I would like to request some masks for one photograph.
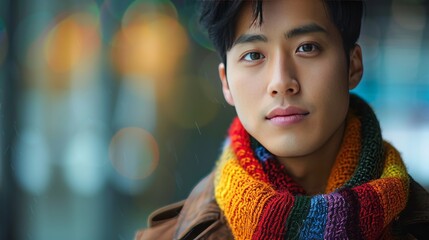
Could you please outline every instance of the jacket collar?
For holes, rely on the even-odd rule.
[[[222,212],[216,202],[214,194],[214,172],[207,176],[194,188],[184,204],[183,208],[178,220],[178,227],[174,239],[193,239],[215,225],[221,225],[226,226],[225,218],[223,216]]]
[[[429,225],[429,193],[420,185],[415,180],[410,177],[410,192],[408,201],[407,206],[401,214],[398,219],[404,227],[405,226],[416,224],[425,223]]]

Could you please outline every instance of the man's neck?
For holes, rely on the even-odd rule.
[[[295,158],[277,158],[286,168],[287,173],[292,177],[292,179],[302,186],[308,195],[314,195],[324,193],[331,170],[340,149],[342,142],[345,129],[345,122],[329,139],[327,142],[314,152],[308,155]]]

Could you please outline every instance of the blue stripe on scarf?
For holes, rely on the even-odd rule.
[[[311,200],[311,204],[309,212],[304,222],[302,230],[301,229],[300,239],[323,239],[324,235],[324,231],[326,223],[328,206],[327,207],[327,202],[323,196],[324,195],[315,195]]]
[[[269,159],[273,157],[272,154],[267,151],[264,147],[260,145],[260,146],[257,147],[254,151],[257,157],[260,161],[265,162]]]

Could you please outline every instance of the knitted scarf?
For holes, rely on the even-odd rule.
[[[224,149],[215,169],[215,197],[236,239],[372,239],[389,238],[391,222],[405,207],[408,200],[409,178],[399,153],[388,143],[382,140],[380,127],[373,111],[362,99],[352,95],[350,99],[350,110],[348,115],[342,144],[330,174],[325,193],[313,196],[306,196],[305,190],[287,175],[283,165],[261,145],[250,137],[237,117],[233,120]]]

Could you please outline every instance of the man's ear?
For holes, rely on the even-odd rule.
[[[224,63],[220,63],[218,68],[220,80],[221,80],[223,93],[226,102],[232,106],[234,106],[234,101],[231,93],[229,87],[228,80],[227,82],[226,69]]]
[[[355,44],[354,48],[350,51],[350,55],[349,74],[349,88],[350,90],[355,88],[360,82],[362,78],[363,72],[362,52],[361,47],[357,44]]]

